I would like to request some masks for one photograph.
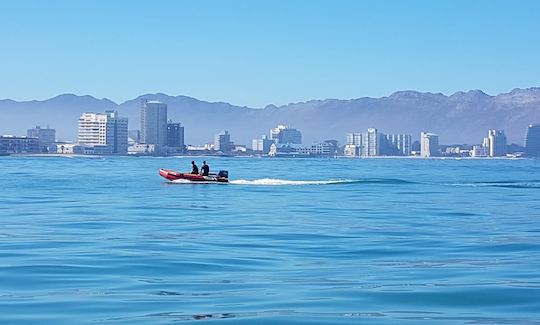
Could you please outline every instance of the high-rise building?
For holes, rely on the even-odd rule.
[[[529,157],[540,157],[540,123],[538,124],[532,124],[528,126],[526,135],[525,144],[525,155]]]
[[[493,129],[488,131],[488,135],[489,155],[491,157],[497,157],[506,156],[507,152],[507,139],[505,135],[503,130],[495,130]]]
[[[123,154],[127,153],[127,149],[128,143],[127,139],[128,127],[128,119],[119,117],[117,111],[107,111],[104,113],[83,113],[79,119],[78,142],[83,145],[94,147],[94,153],[113,154]]]
[[[393,154],[405,156],[409,156],[411,153],[412,139],[412,135],[402,134],[385,134],[387,145],[391,147],[385,150],[390,154]]]
[[[346,138],[346,144],[348,145],[352,145],[361,146],[362,144],[362,133],[358,133],[355,132],[351,133],[347,133]]]
[[[275,143],[274,140],[268,139],[267,136],[263,135],[260,139],[253,139],[252,142],[252,150],[264,154],[268,154],[270,150],[271,145]]]
[[[301,132],[295,129],[288,126],[282,125],[278,125],[277,127],[270,130],[270,139],[275,141],[278,144],[302,144],[302,136]]]
[[[439,156],[439,139],[438,135],[430,133],[425,132],[421,132],[421,141],[420,139],[421,147],[421,156],[424,157],[428,157]]]
[[[47,128],[41,128],[40,126],[36,126],[35,128],[27,130],[27,137],[34,138],[38,138],[39,142],[40,151],[43,152],[53,151],[54,149],[53,147],[56,140],[56,133],[55,129],[52,129],[47,126]]]
[[[344,155],[347,156],[358,156],[362,155],[362,133],[356,132],[346,133],[346,143],[344,149]]]
[[[167,146],[167,105],[159,101],[147,100],[142,101],[141,116],[141,143],[146,144],[154,144],[162,146]]]
[[[225,131],[215,135],[214,142],[214,150],[223,152],[223,153],[227,154],[231,152],[234,147],[234,146],[230,139],[230,134],[225,129]]]
[[[380,152],[380,135],[375,128],[368,128],[367,132],[362,135],[362,156],[370,157],[371,156],[379,156]]]
[[[184,141],[184,127],[181,126],[181,123],[173,123],[171,119],[167,124],[167,147],[173,148],[177,148],[177,150],[183,151],[185,146]]]
[[[414,151],[415,154],[418,154],[421,150],[421,146],[420,141],[416,140],[411,144],[411,155]]]

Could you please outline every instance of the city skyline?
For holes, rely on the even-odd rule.
[[[55,136],[56,130],[49,127],[43,129],[39,126],[27,130],[27,136],[0,136],[0,153],[25,153],[30,154],[37,153],[106,155],[110,154],[153,155],[199,154],[208,155],[259,155],[273,157],[325,157],[334,156],[363,157],[403,156],[438,157],[522,157],[539,157],[538,135],[539,124],[528,125],[524,146],[508,144],[504,130],[490,129],[480,145],[451,145],[439,144],[439,135],[422,130],[419,141],[412,142],[411,134],[386,134],[369,127],[365,133],[354,132],[345,134],[346,139],[343,146],[339,146],[339,140],[331,139],[314,141],[311,146],[302,142],[302,132],[287,125],[279,124],[269,130],[269,137],[264,135],[259,139],[253,139],[251,148],[247,145],[234,143],[231,139],[231,134],[226,130],[214,135],[214,143],[201,146],[184,145],[184,126],[167,118],[167,104],[153,100],[143,100],[141,104],[141,126],[143,130],[128,130],[128,119],[120,117],[117,111],[107,111],[103,113],[85,112],[79,118],[79,135],[77,143],[56,142]],[[159,138],[160,128],[165,132],[163,141]],[[128,134],[135,136],[129,139]]]
[[[0,35],[11,50],[0,53],[0,61],[6,62],[0,82],[1,97],[18,100],[45,99],[64,92],[88,94],[121,102],[141,93],[165,92],[172,94],[186,94],[211,101],[226,101],[240,106],[261,107],[270,104],[280,105],[320,98],[349,98],[385,96],[401,88],[449,94],[466,89],[481,89],[490,94],[497,94],[509,89],[539,85],[540,23],[535,14],[540,11],[539,1],[519,1],[518,5],[500,1],[379,1],[289,1],[285,3],[262,1],[255,5],[244,1],[218,2],[155,1],[151,2],[111,1],[80,2],[53,0],[45,2],[25,0],[0,3],[0,11],[8,13],[0,23]]]

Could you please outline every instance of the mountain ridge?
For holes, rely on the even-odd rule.
[[[25,134],[27,129],[37,125],[49,125],[57,130],[58,137],[63,140],[76,140],[78,115],[87,111],[99,112],[110,109],[117,109],[121,115],[129,118],[129,129],[139,129],[139,119],[141,100],[146,99],[160,100],[168,104],[169,118],[183,123],[186,128],[186,142],[195,144],[212,141],[213,135],[225,129],[229,130],[235,142],[249,145],[251,139],[259,137],[277,124],[288,124],[302,131],[307,145],[313,141],[334,138],[343,143],[346,132],[362,132],[369,127],[375,127],[385,133],[410,133],[417,139],[420,132],[427,130],[439,134],[443,143],[480,143],[490,127],[506,130],[510,142],[522,144],[526,126],[531,123],[540,122],[540,87],[516,88],[508,92],[492,96],[478,89],[456,92],[450,95],[412,90],[402,90],[383,97],[363,97],[348,99],[317,99],[278,106],[270,103],[261,109],[235,105],[225,102],[210,102],[183,95],[168,95],[164,93],[149,93],[118,103],[106,98],[99,99],[90,95],[63,94],[44,100],[19,101],[0,99],[0,134]]]

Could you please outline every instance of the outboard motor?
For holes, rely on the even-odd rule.
[[[228,178],[228,171],[224,170],[220,170],[218,174],[218,177],[224,178]]]

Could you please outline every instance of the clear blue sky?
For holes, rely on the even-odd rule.
[[[181,94],[212,101],[226,101],[234,104],[261,107],[269,103],[282,104],[311,99],[373,97],[385,96],[397,90],[411,89],[449,94],[459,90],[480,89],[492,94],[508,91],[516,87],[540,86],[540,1],[453,0],[349,1],[288,0],[258,1],[197,1],[75,0],[53,1],[0,0],[0,97],[19,100],[44,99],[66,92],[104,97],[120,102],[144,93],[163,92],[173,95]]]

